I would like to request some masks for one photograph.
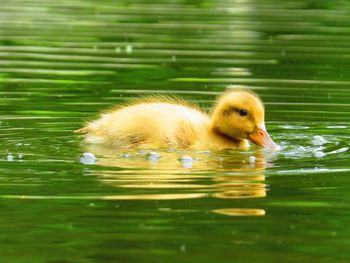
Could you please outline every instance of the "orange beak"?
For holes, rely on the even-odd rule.
[[[259,126],[261,127],[258,127],[248,136],[251,141],[256,144],[264,147],[276,150],[279,150],[280,148],[271,138],[266,130],[267,129],[263,126]]]

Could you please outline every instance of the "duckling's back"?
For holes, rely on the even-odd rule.
[[[203,140],[203,136],[206,136],[209,125],[209,117],[198,109],[185,105],[163,102],[151,102],[147,103],[140,103],[121,108],[102,115],[98,120],[91,122],[85,127],[76,132],[87,133],[86,138],[86,142],[91,143],[103,143],[123,147],[134,146],[146,148],[159,147],[179,147],[184,148],[192,146],[199,140]]]

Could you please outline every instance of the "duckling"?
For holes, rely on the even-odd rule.
[[[210,115],[207,114],[195,105],[179,100],[162,97],[138,101],[129,105],[116,108],[102,114],[100,118],[89,123],[84,127],[74,132],[86,134],[85,141],[89,143],[100,143],[120,147],[157,148],[178,148],[219,150],[226,149],[246,149],[250,146],[248,140],[258,145],[272,149],[280,148],[270,137],[265,127],[264,120],[264,106],[257,94],[247,90],[235,89],[226,92],[218,97]]]

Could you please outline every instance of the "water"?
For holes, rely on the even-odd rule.
[[[0,148],[0,202],[2,209],[0,220],[0,262],[278,262],[349,262],[349,170],[349,113],[350,109],[349,24],[350,6],[348,1],[257,1],[253,0],[197,1],[74,1],[2,0],[0,7]],[[282,146],[280,153],[270,153],[256,147],[244,152],[236,151],[221,152],[156,149],[145,151],[116,149],[82,144],[82,137],[72,133],[87,120],[95,118],[101,110],[135,96],[156,93],[177,95],[197,103],[209,110],[215,98],[229,85],[248,87],[259,93],[265,102],[267,113],[267,126],[274,140]]]

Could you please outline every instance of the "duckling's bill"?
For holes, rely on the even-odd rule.
[[[275,143],[271,138],[266,129],[264,125],[260,125],[262,126],[256,128],[250,135],[249,133],[249,139],[254,143],[260,146],[264,146],[263,147],[275,150],[280,150],[280,146]]]

